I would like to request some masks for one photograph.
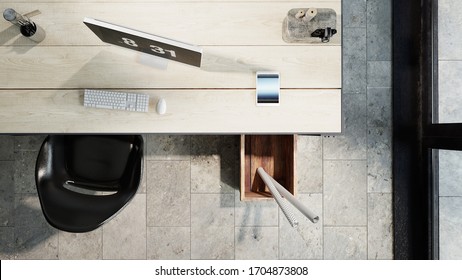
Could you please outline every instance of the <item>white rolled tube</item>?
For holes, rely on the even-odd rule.
[[[295,207],[311,221],[311,222],[316,223],[319,221],[319,217],[310,210],[298,200],[288,191],[273,178],[269,176],[274,185],[281,195],[285,198]]]
[[[257,168],[258,173],[272,194],[277,203],[286,217],[292,227],[296,228],[298,226],[298,222],[293,214],[290,210],[287,203],[286,202],[282,197],[273,183],[270,176],[266,173],[262,167]]]
[[[307,21],[311,21],[315,16],[316,18],[316,16],[318,12],[316,8],[309,8],[305,13],[305,15],[303,19],[303,20]]]
[[[312,222],[316,224],[319,220],[319,217],[310,210],[299,201],[288,191],[280,184],[276,180],[266,173],[262,167],[258,167],[257,171],[274,196],[275,196],[275,192],[270,188],[270,185],[276,189],[278,196],[283,196],[295,207]],[[269,180],[271,182],[266,182]]]

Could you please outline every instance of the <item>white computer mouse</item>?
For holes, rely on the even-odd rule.
[[[162,114],[161,115],[166,113],[167,109],[167,104],[165,100],[166,99],[160,98],[157,103],[156,110],[158,114]]]

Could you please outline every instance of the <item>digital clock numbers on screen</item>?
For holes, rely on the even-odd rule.
[[[161,54],[167,54],[171,56],[172,57],[176,57],[176,52],[173,50],[168,50],[158,46],[153,45],[149,45],[150,50],[156,53]],[[139,45],[132,39],[122,37],[120,43],[123,43],[129,46],[139,48]]]
[[[197,67],[201,67],[202,53],[202,48],[198,46],[193,45],[164,37],[151,34],[106,22],[91,18],[85,18],[84,23],[104,42],[126,48],[171,60],[183,63]]]

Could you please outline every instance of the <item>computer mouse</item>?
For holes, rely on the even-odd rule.
[[[156,109],[157,113],[161,115],[166,113],[167,109],[167,104],[165,100],[166,99],[160,98],[157,103]]]

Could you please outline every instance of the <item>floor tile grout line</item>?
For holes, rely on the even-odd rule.
[[[233,247],[234,254],[234,258],[232,259],[236,259],[236,201],[235,192],[233,192],[233,223],[234,227],[233,234],[234,232],[233,240],[234,248]]]
[[[242,226],[237,226],[234,228],[278,228],[278,225],[261,225],[263,226],[257,225],[246,225]]]
[[[325,225],[326,228],[365,228],[368,226],[366,225]]]
[[[229,192],[191,192],[191,195],[234,195],[234,191],[233,193]]]
[[[370,156],[369,139],[370,141],[369,129],[374,127],[369,125],[369,119],[370,117],[368,107],[369,90],[375,88],[388,88],[392,89],[392,84],[389,86],[370,86],[366,82],[366,113],[367,111],[366,120],[366,128],[367,132],[366,139],[366,158],[367,174],[369,173],[369,164]],[[370,233],[369,231],[370,227],[369,222],[369,199],[370,195],[369,188],[369,176],[367,175],[366,178],[366,219],[367,217],[366,223],[367,227],[366,232],[366,255],[367,259],[370,259],[369,250],[369,237]],[[369,62],[392,62],[389,60],[380,60],[370,59],[369,55],[368,46],[369,39],[367,29],[368,31],[368,24],[369,20],[367,12],[369,7],[370,2],[366,0],[366,43],[367,63],[367,67],[369,67]],[[366,81],[370,80],[368,76],[369,71],[367,71],[366,76]]]
[[[367,161],[367,158],[363,159],[322,159],[325,161],[338,162],[347,161],[352,162],[356,162]]]
[[[189,222],[190,232],[190,250],[189,255],[190,261],[192,258],[192,253],[193,255],[192,248],[193,248],[192,231],[193,226],[192,225],[192,195],[193,197],[192,188],[192,183],[191,185],[192,179],[192,172],[191,167],[192,159],[191,161],[192,145],[192,138],[191,136],[187,136],[189,141],[189,187],[190,193],[189,198],[190,196],[189,203],[189,210],[190,218]]]
[[[102,241],[101,250],[101,259],[103,260],[105,259],[104,254],[104,235],[105,227],[107,226],[103,225],[101,231],[101,243]]]
[[[152,160],[150,159],[146,159],[147,162],[191,162],[191,159],[156,159]]]
[[[366,182],[366,238],[366,259],[369,259],[368,241],[369,235],[369,225],[368,223],[369,219],[368,206],[369,208],[368,202],[369,198],[368,193],[369,186],[368,182],[369,166],[368,161],[369,163],[369,152],[370,154],[369,145],[369,131],[368,127],[369,119],[368,100],[369,94],[369,73],[368,69],[369,65],[369,54],[368,45],[369,47],[368,41],[369,37],[368,36],[368,27],[369,17],[368,10],[370,2],[366,0],[366,70],[366,125]]]
[[[390,86],[367,86],[368,89],[391,89],[394,87]],[[392,62],[389,60],[385,61],[380,61],[383,62]]]
[[[279,206],[277,209],[277,219],[278,235],[278,259],[281,260],[281,249],[280,251],[281,245],[281,240],[280,242],[281,234],[281,230],[280,215]]]
[[[325,258],[325,240],[324,236],[325,232],[325,211],[324,206],[325,208],[324,201],[325,182],[324,180],[325,176],[324,147],[324,138],[322,137],[320,138],[321,142],[321,159],[322,164],[321,168],[322,178],[322,187],[321,200],[322,206],[321,210],[322,218],[322,223],[323,223],[321,227],[322,231],[321,242],[322,240],[322,248],[321,257],[323,261]]]
[[[59,230],[57,230],[57,259],[60,260],[60,253],[59,255],[60,249],[60,241],[61,233],[60,235],[61,231]]]
[[[236,213],[236,192],[234,189],[232,193],[233,197],[233,223],[234,227],[233,234],[234,234],[233,239],[233,246],[234,244],[233,253],[233,259],[236,260]],[[226,137],[220,136],[218,143],[219,142],[220,147],[217,147],[218,153],[220,156],[220,169],[222,168],[221,161],[223,161],[222,157],[224,156],[224,152],[223,150],[224,144],[223,146],[224,138]],[[220,183],[221,181],[221,170],[220,172]]]

